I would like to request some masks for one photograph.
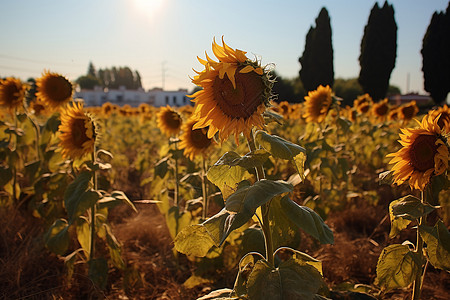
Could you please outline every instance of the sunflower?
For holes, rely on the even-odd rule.
[[[308,92],[308,96],[305,96],[305,105],[303,117],[306,118],[306,122],[315,122],[320,123],[324,120],[327,115],[331,105],[332,101],[332,90],[328,85],[325,87],[321,85],[314,91]]]
[[[45,70],[43,76],[37,79],[36,82],[37,91],[36,94],[37,98],[41,100],[48,106],[52,109],[56,109],[63,106],[72,99],[73,91],[73,87],[71,82],[65,77],[57,73],[53,73]]]
[[[180,141],[179,148],[184,150],[184,155],[190,159],[190,160],[194,160],[195,156],[201,155],[205,156],[212,143],[212,139],[207,137],[208,128],[203,128],[193,129],[193,127],[198,120],[193,119],[189,119],[186,123],[182,125],[182,130],[183,132],[180,137]]]
[[[385,99],[377,103],[374,103],[371,109],[371,112],[374,117],[378,120],[384,120],[388,114],[389,112],[389,107],[388,100],[386,97]]]
[[[446,103],[443,107],[440,107],[435,110],[432,110],[427,113],[433,117],[431,118],[437,118],[437,123],[441,129],[447,133],[450,133],[450,108],[449,108]]]
[[[212,138],[218,131],[219,140],[223,141],[233,134],[238,141],[238,134],[243,133],[248,139],[253,126],[264,129],[264,119],[262,115],[266,108],[270,105],[272,83],[268,74],[260,65],[258,61],[251,61],[245,56],[246,52],[229,47],[222,39],[223,46],[218,45],[214,40],[212,46],[213,51],[219,62],[214,61],[206,54],[206,60],[198,58],[199,62],[206,68],[197,74],[191,81],[202,89],[189,96],[195,104],[195,109],[192,116],[198,120],[193,129],[208,127],[208,138]]]
[[[166,107],[162,107],[158,113],[157,114],[157,125],[162,132],[168,136],[173,136],[178,134],[181,128],[182,123],[182,119],[180,115],[174,110],[169,106],[167,105]]]
[[[96,135],[94,120],[90,115],[83,110],[83,104],[80,102],[75,102],[71,106],[67,106],[63,111],[61,115],[61,123],[58,129],[59,133],[61,151],[64,158],[68,157],[74,159],[79,158],[85,155],[93,152],[97,134]]]
[[[416,104],[416,101],[411,101],[411,102],[407,104],[400,107],[399,110],[399,115],[400,119],[405,120],[403,121],[408,121],[414,118],[417,114],[419,110]]]
[[[388,120],[391,121],[397,121],[399,118],[399,110],[401,110],[397,107],[398,108],[391,109],[389,113],[388,114]]]
[[[389,164],[395,164],[392,168],[394,179],[394,183],[401,184],[409,179],[410,189],[418,189],[423,191],[433,176],[442,174],[448,168],[449,154],[449,150],[441,134],[441,130],[437,123],[437,120],[429,116],[425,116],[422,121],[419,128],[410,128],[402,129],[399,142],[403,146],[399,151],[387,155],[387,157],[393,157]]]
[[[23,104],[24,96],[25,98],[26,85],[22,83],[20,79],[10,77],[0,81],[0,105],[6,108],[11,109],[17,108]]]
[[[373,101],[369,94],[366,93],[366,94],[358,96],[357,99],[354,100],[353,107],[356,108],[357,112],[361,114],[363,114],[367,113],[370,109],[371,105],[372,105]]]

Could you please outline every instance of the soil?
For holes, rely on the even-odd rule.
[[[1,211],[0,218],[0,299],[195,299],[213,290],[227,287],[232,288],[236,274],[236,270],[229,272],[218,271],[213,284],[205,284],[192,289],[184,288],[183,283],[195,271],[195,265],[183,255],[174,256],[172,240],[166,227],[164,218],[154,204],[137,204],[138,214],[125,207],[121,207],[112,211],[111,218],[114,233],[123,246],[123,253],[128,267],[124,273],[114,269],[110,271],[108,285],[105,291],[97,290],[87,278],[81,265],[76,267],[70,285],[66,279],[66,270],[62,260],[45,249],[42,240],[42,225],[25,210]],[[376,274],[376,264],[382,249],[389,244],[400,243],[406,239],[415,242],[415,235],[406,233],[394,239],[388,237],[390,226],[387,215],[389,199],[376,207],[367,205],[362,200],[351,204],[348,208],[342,211],[330,213],[326,221],[334,233],[335,245],[320,245],[306,235],[302,236],[301,250],[322,261],[324,277],[329,288],[338,289],[346,283],[373,285]],[[450,276],[447,272],[428,266],[424,282],[422,299],[448,300],[450,293]],[[378,299],[410,299],[410,288],[379,295]],[[345,299],[336,296],[332,299]]]

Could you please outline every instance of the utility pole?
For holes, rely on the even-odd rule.
[[[165,68],[165,64],[166,66],[167,61],[163,61],[162,64],[162,88],[164,91],[165,87],[165,73],[167,69]]]

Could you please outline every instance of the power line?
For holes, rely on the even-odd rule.
[[[65,66],[81,66],[81,64],[66,63],[56,62],[41,61],[32,59],[24,58],[13,56],[8,55],[0,54],[0,57],[19,61],[35,63],[40,64],[60,65]]]

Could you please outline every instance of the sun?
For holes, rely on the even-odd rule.
[[[140,13],[147,17],[154,16],[162,7],[165,1],[166,0],[132,0],[133,5],[136,10]]]

